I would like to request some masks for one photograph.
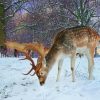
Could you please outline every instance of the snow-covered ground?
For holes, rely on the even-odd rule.
[[[71,81],[70,61],[69,57],[65,59],[62,68],[61,78],[59,82],[56,82],[57,70],[57,64],[55,64],[50,72],[46,82],[44,86],[40,86],[38,80],[36,76],[32,76],[28,75],[26,76],[22,74],[26,72],[30,69],[30,62],[28,61],[22,61],[18,59],[20,58],[0,58],[0,100],[100,100],[100,58],[94,58],[95,62],[94,70],[93,75],[94,73],[94,80],[88,80],[88,73],[87,60],[84,56],[83,58],[77,58],[76,65],[76,72],[75,70],[76,81],[74,82]],[[35,61],[36,63],[36,58]]]

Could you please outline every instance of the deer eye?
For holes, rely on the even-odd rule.
[[[41,71],[39,74],[38,72],[38,77],[40,77],[44,75],[43,71],[42,73]]]
[[[43,76],[45,74],[42,72],[40,72],[40,75]]]

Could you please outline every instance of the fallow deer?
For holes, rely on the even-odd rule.
[[[97,32],[93,29],[89,27],[84,26],[82,27],[78,27],[68,28],[58,33],[55,38],[53,44],[49,50],[45,53],[39,49],[37,45],[32,46],[32,44],[26,46],[25,45],[24,50],[21,51],[27,50],[25,48],[30,48],[34,50],[37,50],[40,55],[40,62],[35,66],[36,65],[32,65],[34,68],[30,70],[28,74],[34,69],[37,76],[41,85],[43,85],[45,82],[48,75],[48,74],[52,68],[53,64],[57,61],[58,61],[58,71],[57,80],[58,82],[59,78],[63,61],[65,55],[66,56],[70,56],[71,60],[71,65],[72,77],[72,81],[75,81],[75,62],[77,53],[80,54],[85,54],[87,57],[88,61],[88,65],[89,79],[91,80],[93,78],[92,75],[94,63],[94,53],[96,46],[98,40],[99,42],[100,38],[100,37]],[[31,61],[32,58],[29,56],[31,62],[33,62],[33,60]],[[21,49],[23,49],[22,47]]]
[[[90,81],[93,77],[92,75],[94,63],[94,53],[97,42],[98,41],[100,40],[100,37],[97,32],[93,29],[89,27],[85,26],[81,27],[78,27],[68,28],[58,33],[55,38],[52,46],[45,57],[44,58],[41,65],[42,65],[38,72],[38,75],[37,73],[39,80],[39,81],[42,86],[45,82],[48,75],[48,74],[52,68],[53,64],[57,61],[58,61],[58,69],[57,82],[59,79],[60,74],[63,61],[65,55],[66,56],[70,56],[71,60],[71,65],[72,77],[72,81],[75,81],[75,67],[74,69],[75,65],[76,55],[77,53],[81,54],[85,54],[87,57],[88,61],[88,65],[89,79]]]

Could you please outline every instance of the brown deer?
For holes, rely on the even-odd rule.
[[[75,81],[75,65],[76,55],[79,54],[85,54],[87,57],[88,61],[88,65],[89,79],[91,80],[93,78],[92,75],[94,63],[94,53],[96,46],[98,40],[99,42],[100,38],[100,37],[95,30],[89,27],[82,26],[84,27],[78,27],[68,28],[58,33],[54,40],[53,44],[50,49],[46,52],[42,50],[42,52],[36,45],[32,46],[33,44],[28,45],[24,48],[30,48],[34,50],[37,50],[40,55],[39,61],[36,66],[34,65],[31,66],[35,67],[31,70],[30,70],[28,74],[34,69],[35,72],[38,78],[41,85],[43,85],[45,82],[48,75],[48,74],[52,68],[53,64],[57,61],[58,61],[58,71],[57,80],[58,82],[59,78],[63,61],[64,57],[69,56],[70,56],[71,60],[71,65],[72,77],[72,81]],[[33,62],[33,61],[34,60],[30,61]]]
[[[49,72],[50,72],[51,69],[53,65],[57,60],[58,62],[58,69],[57,82],[59,79],[60,74],[63,61],[65,55],[66,56],[70,56],[71,60],[71,65],[72,77],[72,81],[75,81],[75,67],[74,69],[75,65],[76,55],[77,53],[81,54],[85,54],[87,57],[88,61],[88,65],[89,79],[90,81],[93,78],[92,75],[94,63],[94,53],[96,46],[98,40],[100,40],[100,37],[95,30],[89,27],[88,27],[82,26],[84,27],[78,27],[68,28],[58,33],[54,40],[54,42],[52,46],[49,51],[44,58],[41,64],[41,68],[38,70],[38,74],[37,75],[39,79],[41,85],[43,85],[45,82]]]

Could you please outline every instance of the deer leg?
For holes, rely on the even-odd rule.
[[[59,81],[60,77],[61,69],[63,63],[63,59],[60,59],[58,63],[58,69],[57,80],[55,81]]]
[[[94,62],[94,52],[93,48],[88,51],[90,52],[87,52],[87,56],[86,54],[88,61],[88,68],[89,76],[89,80],[92,80],[93,79],[92,72],[93,74]]]
[[[72,82],[76,81],[75,80],[75,67],[74,69],[75,65],[76,56],[75,55],[71,57],[71,65],[72,77]]]

